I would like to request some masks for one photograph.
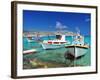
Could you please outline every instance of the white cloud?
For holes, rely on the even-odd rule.
[[[90,18],[85,19],[86,22],[89,22],[90,20]]]
[[[79,34],[80,32],[80,31],[79,27],[76,27],[76,30]]]
[[[62,29],[69,28],[61,23],[62,22],[57,21],[56,24],[56,29]]]

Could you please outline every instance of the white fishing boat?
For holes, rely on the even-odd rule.
[[[27,41],[30,42],[34,42],[34,38],[30,37],[27,37]]]
[[[67,50],[66,55],[72,57],[73,58],[77,58],[82,56],[86,54],[88,50],[89,46],[89,45],[84,43],[84,37],[78,34],[77,37],[76,35],[71,45],[66,46]]]
[[[54,49],[58,48],[65,47],[66,44],[70,44],[71,43],[65,40],[65,35],[56,35],[56,39],[54,40],[45,40],[41,43],[44,50],[45,49]]]
[[[84,46],[76,45],[69,45],[71,46],[67,46],[65,47],[69,50],[66,52],[67,56],[69,56],[73,58],[77,58],[82,56],[86,54],[87,52],[88,46]]]
[[[29,35],[27,37],[27,41],[30,42],[36,42],[41,41],[39,32],[34,35],[35,36]]]

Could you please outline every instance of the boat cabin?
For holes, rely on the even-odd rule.
[[[56,35],[56,39],[54,40],[48,40],[47,43],[50,44],[62,44],[66,43],[65,36],[66,35]]]
[[[62,36],[60,35],[56,35],[56,39],[61,40]]]
[[[66,41],[65,36],[66,35],[56,35],[56,38],[57,40]]]

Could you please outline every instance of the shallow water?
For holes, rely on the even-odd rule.
[[[37,42],[28,43],[26,39],[27,38],[23,38],[23,48],[24,46],[23,50],[33,49],[37,49],[38,51],[37,53],[25,54],[23,56],[23,68],[26,69],[42,68],[46,68],[59,67],[66,67],[81,66],[90,66],[91,64],[91,60],[90,62],[91,58],[91,56],[90,52],[91,54],[90,50],[91,52],[90,48],[88,49],[85,55],[77,59],[72,60],[64,57],[65,54],[67,50],[67,48],[61,48],[53,50],[43,50],[42,45]],[[88,36],[85,37],[85,42],[90,44],[90,37]],[[72,38],[70,37],[66,37],[66,40],[70,40],[68,41],[72,42]],[[44,37],[42,38],[43,40],[48,39],[47,37]],[[54,38],[56,37],[52,37],[52,39]]]

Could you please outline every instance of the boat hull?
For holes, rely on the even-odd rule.
[[[61,44],[50,44],[42,43],[42,45],[43,49],[47,49],[45,50],[50,49],[55,49],[59,48],[64,47],[64,44],[59,45]]]
[[[35,42],[33,40],[27,39],[28,42]]]
[[[66,47],[67,49],[67,53],[65,54],[72,56],[73,58],[77,58],[82,56],[86,54],[88,50],[88,48],[87,47],[77,46],[68,46]]]

